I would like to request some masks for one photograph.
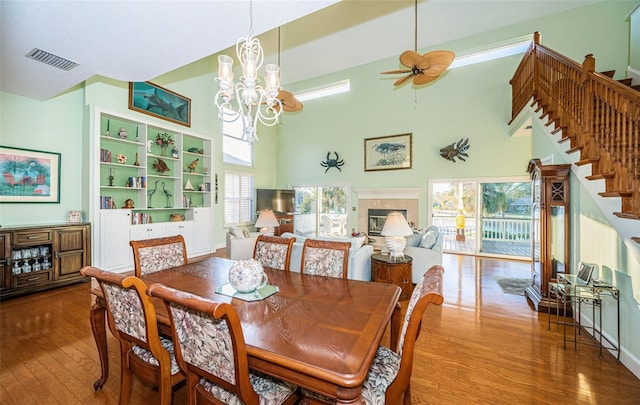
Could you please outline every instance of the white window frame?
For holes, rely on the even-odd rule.
[[[224,177],[224,225],[225,227],[234,226],[239,226],[253,224],[255,221],[255,177],[253,173],[224,170]],[[242,183],[243,179],[250,179],[251,183],[248,189],[243,191]],[[229,204],[232,204],[233,218],[229,221],[227,214]],[[248,212],[247,210],[242,207],[248,207]]]
[[[253,167],[254,163],[254,146],[252,142],[249,142],[243,139],[243,121],[238,113],[235,116],[235,120],[231,112],[227,113],[223,113],[222,126],[222,131],[223,137],[222,142],[223,162],[240,166]],[[238,149],[243,152],[248,152],[248,161],[244,161],[242,156],[239,156]]]

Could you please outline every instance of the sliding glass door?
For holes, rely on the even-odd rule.
[[[294,223],[294,232],[299,235],[308,236],[318,236],[337,237],[346,236],[348,232],[348,186],[338,186],[329,185],[327,186],[297,186],[292,188],[296,191],[296,211]]]
[[[443,247],[445,251],[454,253],[531,258],[531,184],[527,179],[493,181],[489,178],[480,180],[450,181],[431,181],[431,207],[432,223],[440,228],[443,235]]]

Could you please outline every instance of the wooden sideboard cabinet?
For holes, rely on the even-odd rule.
[[[91,225],[87,223],[79,224],[64,224],[41,226],[17,227],[3,228],[0,234],[0,248],[4,247],[0,256],[0,270],[2,270],[2,288],[0,288],[0,299],[9,298],[87,280],[80,273],[81,268],[91,264]]]

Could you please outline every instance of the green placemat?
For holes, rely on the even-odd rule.
[[[235,298],[241,299],[247,301],[257,301],[262,300],[278,292],[279,290],[277,286],[267,285],[251,293],[241,293],[236,290],[228,283],[222,286],[221,286],[216,289],[216,293],[229,296]]]

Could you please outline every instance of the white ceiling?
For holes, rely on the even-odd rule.
[[[0,0],[0,67],[1,75],[0,90],[40,100],[49,99],[95,75],[126,81],[146,81],[235,45],[236,39],[248,35],[249,1],[240,0]],[[414,47],[414,0],[377,1],[360,0],[255,0],[253,4],[253,34],[261,36],[267,59],[276,62],[278,45],[277,27],[281,26],[280,42],[283,85],[395,55]],[[420,0],[418,4],[418,47],[423,48],[508,25],[581,6],[603,0]],[[78,67],[66,72],[24,57],[34,48],[39,48],[78,63]]]

